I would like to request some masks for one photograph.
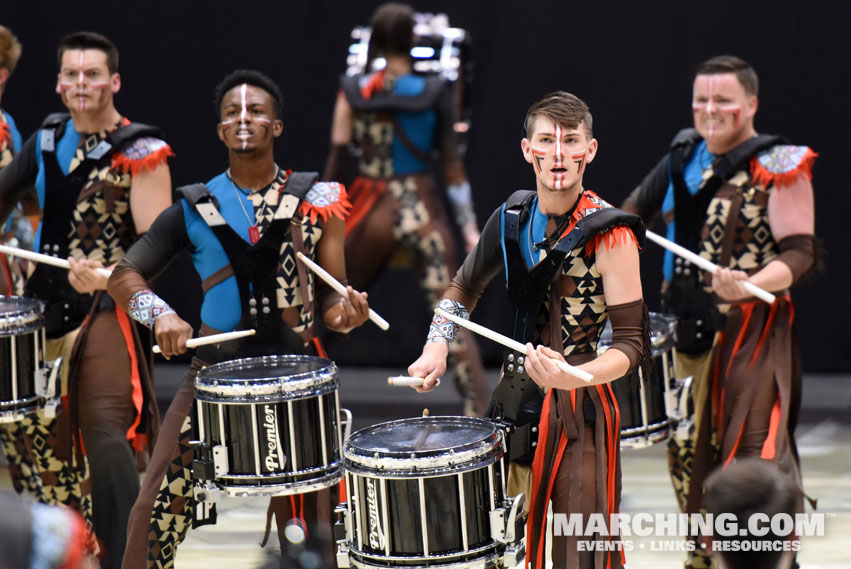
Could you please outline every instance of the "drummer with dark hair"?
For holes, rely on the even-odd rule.
[[[325,355],[313,331],[317,312],[327,328],[345,334],[368,319],[367,296],[348,287],[346,297],[317,282],[314,290],[313,276],[295,259],[299,251],[320,264],[339,281],[347,282],[343,251],[344,219],[349,209],[345,188],[336,182],[319,182],[317,173],[295,172],[277,166],[272,144],[283,132],[281,91],[270,78],[256,71],[243,70],[230,73],[216,89],[215,102],[219,116],[218,135],[228,150],[230,168],[206,183],[178,188],[180,199],[157,218],[150,230],[114,270],[107,290],[132,317],[152,328],[165,358],[184,353],[193,328],[151,290],[148,283],[182,251],[188,251],[202,282],[201,335],[252,328],[257,332],[254,337],[201,347],[169,409],[140,496],[132,512],[124,568],[173,567],[176,550],[189,527],[213,522],[215,518],[199,519],[193,494],[190,410],[193,402],[195,376],[203,366],[237,358],[283,353]],[[276,516],[282,548],[286,547],[284,528],[289,519],[298,518],[308,525],[331,522],[331,498],[326,490],[305,495],[271,499],[270,512]]]
[[[513,339],[526,343],[526,354],[506,353],[499,383],[493,393],[487,416],[509,426],[508,447],[510,459],[509,494],[531,493],[526,545],[534,568],[545,567],[546,512],[551,499],[555,514],[603,514],[607,525],[610,514],[618,512],[620,497],[619,409],[609,382],[633,371],[645,361],[647,321],[640,280],[638,251],[645,232],[639,217],[619,211],[583,185],[583,174],[597,152],[590,111],[584,102],[570,93],[554,92],[530,107],[525,121],[526,137],[520,142],[524,158],[534,167],[536,191],[517,191],[491,215],[474,250],[465,261],[438,306],[450,314],[467,319],[489,281],[503,271],[514,315]],[[410,375],[425,378],[421,391],[432,390],[445,368],[445,358],[458,327],[440,315],[434,317],[421,357],[409,367]],[[621,567],[624,560],[615,543],[604,551],[579,551],[578,539],[618,541],[618,537],[588,536],[554,536],[552,558],[554,567]],[[612,347],[598,357],[595,350],[607,317],[613,325]],[[566,362],[594,375],[589,383],[562,372],[551,358]]]
[[[454,219],[463,236],[466,252],[471,251],[479,237],[470,184],[467,178],[453,127],[455,117],[448,83],[438,74],[414,74],[411,52],[414,42],[415,12],[409,5],[389,2],[380,6],[372,16],[365,73],[342,77],[334,111],[331,139],[332,146],[324,174],[326,180],[345,179],[349,164],[349,147],[357,149],[357,176],[351,184],[352,212],[346,222],[346,258],[352,285],[367,289],[386,267],[398,249],[408,252],[416,268],[429,308],[433,308],[446,289],[457,266],[453,232],[431,171],[438,157],[442,168],[442,175]],[[464,331],[452,347],[449,357],[466,415],[482,416],[488,401],[484,369],[475,340]],[[383,67],[372,63],[384,60]]]

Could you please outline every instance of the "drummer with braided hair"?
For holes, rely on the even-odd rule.
[[[187,250],[202,281],[201,335],[251,328],[258,332],[253,337],[200,348],[169,409],[138,500],[131,514],[124,569],[168,568],[174,565],[176,550],[188,529],[213,520],[200,519],[193,494],[190,412],[194,394],[194,379],[201,367],[228,360],[272,354],[304,354],[325,356],[313,329],[318,316],[329,329],[345,334],[368,320],[367,296],[348,287],[346,297],[317,282],[314,290],[313,276],[294,258],[300,252],[319,263],[339,281],[346,282],[343,248],[344,219],[350,207],[343,186],[334,182],[317,182],[318,174],[288,171],[276,165],[272,144],[283,132],[281,91],[274,81],[257,71],[243,70],[230,73],[216,89],[215,102],[220,118],[217,134],[228,150],[230,168],[206,183],[178,188],[180,199],[158,217],[149,231],[114,270],[107,289],[132,317],[152,328],[165,357],[184,353],[193,329],[150,289],[149,282],[181,252]],[[333,555],[330,538],[331,498],[327,490],[294,497],[273,498],[269,504],[277,519],[282,548],[286,547],[285,524],[294,517],[310,525],[321,523],[328,534],[328,555]]]
[[[487,416],[508,425],[509,495],[525,492],[530,499],[527,538],[530,559],[536,569],[545,567],[546,510],[551,499],[555,514],[603,514],[608,525],[609,515],[618,512],[620,497],[619,409],[609,382],[628,374],[647,361],[647,319],[640,282],[638,250],[645,231],[639,217],[622,212],[583,186],[584,172],[597,153],[597,143],[592,134],[592,117],[586,104],[574,95],[560,91],[547,95],[528,109],[521,149],[536,176],[536,191],[517,191],[491,215],[476,247],[464,262],[438,306],[457,316],[468,318],[488,282],[503,272],[514,315],[513,338],[526,344],[526,354],[507,353]],[[433,389],[445,368],[445,357],[458,328],[443,317],[435,315],[421,357],[409,367],[410,375],[425,378],[421,391]],[[621,567],[624,562],[615,542],[615,551],[580,551],[577,537],[555,536],[552,551],[554,567]],[[590,384],[561,371],[550,358],[562,359],[594,375]],[[607,317],[614,328],[611,348],[598,357],[595,350]],[[588,539],[618,539],[586,535]]]

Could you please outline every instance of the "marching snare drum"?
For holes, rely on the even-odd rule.
[[[338,542],[338,566],[372,568],[394,566],[402,567],[483,568],[499,566],[502,556],[511,566],[523,558],[522,529],[523,496],[507,498],[503,432],[488,420],[465,417],[422,417],[378,424],[356,432],[345,443],[344,456],[350,501],[338,508],[346,536]]]
[[[318,490],[337,484],[342,479],[342,435],[339,404],[337,368],[331,360],[305,355],[280,355],[233,360],[209,366],[199,372],[195,381],[196,416],[196,459],[192,469],[196,480],[207,481],[205,489],[219,489],[232,496],[290,495]]]
[[[645,379],[641,373],[638,390],[633,389],[630,378],[626,377],[613,381],[611,385],[619,405],[621,422],[621,448],[643,448],[667,439],[676,420],[669,403],[674,397],[674,332],[676,325],[676,319],[668,315],[650,312],[651,346],[653,361],[651,376]],[[611,344],[611,329],[607,328],[598,345],[598,353],[606,350]]]
[[[49,364],[45,362],[44,304],[38,300],[20,297],[0,295],[0,423],[18,421],[26,416],[36,413],[43,405],[46,397],[53,397],[56,386],[55,382],[59,368],[59,360]]]

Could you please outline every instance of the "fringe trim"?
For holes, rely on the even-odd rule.
[[[804,156],[796,167],[790,171],[779,173],[769,172],[759,161],[758,156],[751,157],[750,168],[753,182],[766,188],[772,185],[778,188],[790,185],[796,181],[800,176],[804,176],[807,180],[811,180],[812,176],[812,169],[815,159],[819,155],[808,147]]]
[[[131,176],[139,175],[144,170],[152,171],[161,164],[166,163],[168,157],[174,157],[174,153],[169,145],[165,145],[157,150],[141,159],[133,160],[127,157],[123,153],[118,152],[113,159],[111,167],[123,173],[130,172]]]
[[[380,70],[373,75],[364,85],[360,87],[360,93],[364,100],[369,100],[376,91],[380,91],[384,89],[384,70]]]
[[[12,140],[11,131],[8,125],[0,114],[0,148],[7,148],[11,146]]]
[[[324,223],[328,218],[333,216],[345,221],[352,208],[352,204],[350,202],[344,185],[339,183],[340,191],[337,201],[327,206],[316,206],[305,201],[302,202],[299,208],[299,213],[304,217],[309,217],[311,223],[316,223],[317,218],[321,216]]]
[[[596,235],[593,239],[588,242],[585,247],[585,254],[588,255],[599,250],[600,244],[604,244],[609,251],[618,244],[627,245],[631,241],[640,249],[637,239],[631,229],[626,226],[617,226],[601,234]]]

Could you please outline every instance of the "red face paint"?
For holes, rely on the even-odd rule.
[[[572,161],[577,164],[577,173],[581,173],[583,168],[587,152],[581,152],[583,153],[574,154],[570,157]]]

